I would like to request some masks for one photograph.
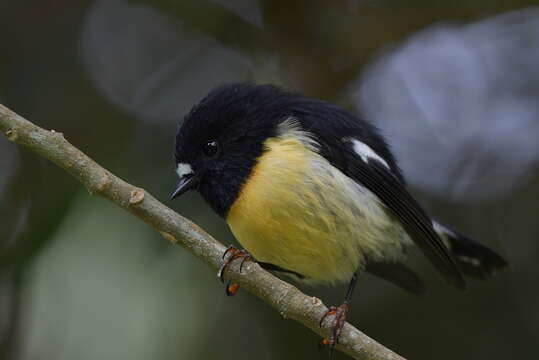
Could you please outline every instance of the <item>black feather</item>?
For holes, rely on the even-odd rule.
[[[382,202],[399,221],[415,243],[450,284],[460,289],[465,289],[465,282],[454,259],[432,227],[432,222],[419,205],[406,190],[402,184],[378,162],[373,161],[368,164],[364,162],[355,154],[350,154],[350,159],[347,174],[362,184],[379,197]]]
[[[199,191],[217,213],[224,217],[234,202],[257,160],[264,150],[263,144],[266,139],[277,134],[279,124],[291,117],[298,121],[304,130],[312,134],[320,146],[320,153],[334,166],[376,195],[394,218],[398,220],[415,243],[430,260],[448,282],[460,289],[466,288],[460,269],[467,273],[473,271],[454,258],[433,228],[431,220],[406,190],[404,179],[388,146],[374,125],[333,104],[284,91],[272,85],[233,84],[219,87],[206,96],[185,118],[176,138],[176,162],[185,161],[195,167],[195,172],[201,176]],[[373,158],[367,162],[355,153],[350,142],[345,139],[355,139],[365,144],[384,160],[389,167]],[[201,161],[200,148],[209,140],[218,141],[223,149],[222,156],[214,160]],[[451,244],[462,253],[455,252],[456,257],[479,248],[457,238]],[[498,264],[493,256],[488,257],[495,268]]]
[[[414,294],[422,294],[426,291],[426,287],[422,280],[409,268],[401,263],[375,262],[366,262],[365,271],[375,276],[379,277],[396,285]]]
[[[495,272],[509,266],[505,259],[495,252],[487,247],[444,225],[438,225],[436,228],[439,235],[447,242],[448,246],[454,257],[462,273],[468,276],[481,279],[487,279],[493,276]]]

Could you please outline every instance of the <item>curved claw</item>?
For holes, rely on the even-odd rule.
[[[320,327],[322,327],[324,321],[328,315],[334,315],[336,313],[337,309],[338,308],[334,306],[330,306],[328,309],[328,310],[321,318],[319,324]]]
[[[217,273],[217,275],[221,282],[224,283],[224,270],[226,267],[227,263],[225,261],[220,267]]]
[[[342,332],[344,325],[346,321],[346,316],[348,312],[349,308],[348,304],[346,302],[339,306],[340,307],[331,306],[328,310],[322,317],[320,321],[320,326],[322,327],[324,321],[328,315],[336,315],[332,321],[331,326],[331,339],[323,339],[322,344],[330,346],[330,359],[333,353],[334,346],[339,343],[339,338]]]
[[[225,251],[222,256],[225,260],[220,267],[217,273],[218,278],[224,283],[224,273],[227,267],[235,260],[241,258],[242,260],[240,264],[240,272],[242,271],[244,263],[247,261],[252,261],[253,259],[250,254],[243,250],[237,250],[234,246],[229,246]],[[227,296],[232,296],[236,294],[239,288],[239,285],[230,281],[229,281],[225,289]],[[226,258],[229,253],[230,255]]]
[[[217,273],[217,275],[221,282],[224,283],[224,271],[229,264],[235,259],[235,256],[238,251],[234,246],[230,245],[224,252],[221,259],[225,259],[228,254],[231,253],[233,254],[226,260],[222,263]]]
[[[242,260],[240,264],[240,268],[239,270],[241,274],[243,267],[243,266],[246,261],[252,261],[253,259],[251,255],[247,253],[246,253],[242,256]]]
[[[222,256],[222,259],[225,259],[226,255],[230,252],[234,250],[234,251],[238,251],[237,250],[233,245],[230,245],[224,252]]]

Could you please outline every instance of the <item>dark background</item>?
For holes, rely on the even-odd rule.
[[[418,298],[379,280],[362,275],[352,306],[351,322],[371,336],[409,359],[537,359],[539,355],[539,271],[537,267],[539,228],[539,9],[536,1],[263,1],[238,0],[190,1],[164,0],[119,1],[49,0],[0,0],[0,102],[41,126],[63,132],[66,138],[114,173],[146,189],[228,245],[234,241],[225,224],[193,193],[170,205],[167,197],[176,181],[171,152],[176,125],[193,103],[218,83],[237,81],[272,83],[340,104],[377,123],[395,150],[413,191],[430,213],[497,250],[508,259],[511,268],[488,282],[471,281],[465,294],[447,287],[426,261],[417,255],[410,261],[429,285],[429,293]],[[0,146],[0,359],[285,359],[326,358],[327,353],[317,350],[318,337],[293,321],[283,319],[260,300],[243,292],[229,299],[212,271],[181,249],[173,247],[146,225],[105,201],[89,195],[83,187],[54,165],[2,138]],[[340,303],[346,289],[341,288],[302,289],[329,304]]]

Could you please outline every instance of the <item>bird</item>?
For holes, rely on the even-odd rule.
[[[214,211],[226,221],[234,236],[245,250],[230,247],[222,257],[228,256],[221,267],[220,276],[230,262],[238,259],[255,261],[264,269],[289,275],[298,281],[313,285],[349,284],[342,305],[330,307],[320,321],[322,327],[327,316],[332,315],[330,338],[325,340],[333,349],[342,331],[359,274],[366,272],[388,281],[412,293],[421,294],[427,289],[422,280],[405,262],[410,248],[417,247],[450,286],[462,290],[466,288],[465,276],[486,279],[508,265],[505,259],[489,248],[429,216],[407,189],[405,179],[389,146],[375,125],[336,105],[268,84],[235,83],[220,85],[212,90],[179,121],[174,144],[174,162],[179,181],[172,194],[173,199],[190,190],[198,192]]]

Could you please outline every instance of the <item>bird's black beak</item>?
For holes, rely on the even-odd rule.
[[[198,185],[199,181],[198,177],[196,175],[192,174],[187,174],[182,177],[178,183],[176,187],[176,188],[171,195],[171,200],[175,199],[176,198],[189,190],[190,190],[194,188]]]

